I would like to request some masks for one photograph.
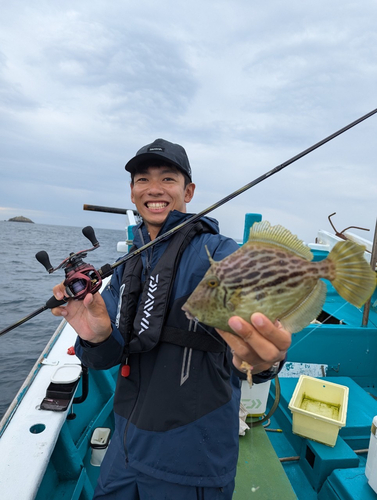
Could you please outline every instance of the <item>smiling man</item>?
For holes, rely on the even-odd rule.
[[[93,369],[107,369],[116,365],[120,367],[114,402],[115,430],[103,463],[94,498],[138,500],[231,500],[233,492],[238,453],[240,379],[243,375],[234,368],[244,360],[253,366],[253,381],[257,383],[271,378],[275,373],[269,367],[283,359],[290,342],[290,334],[272,324],[260,314],[253,314],[250,324],[238,318],[231,318],[233,330],[239,332],[239,338],[204,326],[194,331],[181,308],[209,267],[208,251],[215,260],[220,260],[239,248],[233,240],[220,235],[217,221],[204,217],[198,222],[189,224],[118,267],[103,294],[87,295],[83,301],[70,300],[66,306],[54,309],[52,314],[64,316],[77,332],[76,352],[86,366]],[[134,244],[137,249],[191,217],[185,210],[195,192],[189,160],[183,147],[158,138],[153,143],[141,148],[125,167],[131,174],[131,198],[143,220],[134,230]],[[54,295],[60,300],[66,294],[63,284],[54,288]]]
[[[190,202],[194,194],[195,186],[191,181],[191,170],[185,150],[180,146],[158,138],[154,143],[139,150],[135,158],[129,161],[125,167],[131,174],[131,200],[137,207],[140,214],[148,228],[151,239],[155,239],[170,212],[174,210],[186,213],[186,204]]]

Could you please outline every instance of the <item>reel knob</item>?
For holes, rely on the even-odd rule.
[[[39,251],[35,256],[39,263],[40,262],[50,274],[51,273],[52,273],[54,269],[50,262],[49,257],[46,251]]]
[[[84,235],[90,241],[95,248],[99,247],[99,243],[97,239],[96,238],[94,230],[91,226],[87,226],[82,229],[83,236]]]

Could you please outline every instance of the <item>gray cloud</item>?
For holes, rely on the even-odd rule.
[[[376,106],[377,64],[376,3],[370,0],[363,3],[363,8],[351,1],[319,1],[314,4],[271,1],[267,5],[246,1],[179,4],[170,1],[134,3],[74,2],[59,4],[39,0],[19,10],[17,2],[4,6],[1,19],[0,86],[0,167],[2,178],[0,187],[0,213],[2,218],[29,214],[40,223],[122,228],[124,220],[119,216],[82,212],[83,202],[114,206],[130,206],[128,180],[124,165],[140,146],[160,137],[181,143],[188,150],[198,188],[189,210],[199,211],[313,144]],[[285,225],[305,239],[314,239],[317,228],[328,225],[327,215],[336,211],[339,226],[356,225],[374,227],[377,186],[375,180],[376,116],[234,200],[214,213],[220,220],[223,232],[235,237],[241,237],[244,212],[261,211],[271,222]]]

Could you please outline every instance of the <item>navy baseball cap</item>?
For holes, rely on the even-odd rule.
[[[134,173],[140,165],[148,160],[166,160],[178,168],[178,169],[189,177],[190,181],[192,181],[192,173],[188,157],[185,150],[182,146],[170,142],[163,139],[157,139],[152,143],[147,145],[138,150],[135,156],[125,165],[125,169],[130,173]]]

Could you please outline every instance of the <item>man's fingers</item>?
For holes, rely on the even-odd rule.
[[[90,314],[94,317],[99,317],[105,315],[107,318],[108,314],[107,311],[106,306],[102,297],[101,294],[92,294],[88,293],[85,297],[83,301],[84,306],[86,307]]]
[[[53,308],[51,309],[51,313],[55,316],[66,316],[67,313],[66,312],[65,307],[56,307],[58,308]]]
[[[242,338],[234,334],[217,329],[217,331],[227,343],[230,347],[233,354],[237,356],[241,361],[253,359],[251,364],[255,364],[260,363],[262,359],[259,354],[251,343],[246,341]],[[237,367],[238,364],[236,362],[235,365]],[[251,328],[250,324],[247,325]]]
[[[228,336],[224,337],[224,332],[220,332],[225,340],[238,355],[240,357],[245,360],[249,359],[252,350],[259,359],[271,364],[278,360],[284,359],[286,350],[289,348],[291,340],[291,334],[283,329],[279,323],[274,324],[263,315],[258,313],[254,313],[251,318],[252,324],[251,324],[239,317],[234,317],[230,318],[228,324],[237,335],[225,334]]]
[[[53,294],[57,300],[62,300],[68,296],[66,292],[65,286],[64,286],[63,282],[53,287]]]
[[[261,313],[254,313],[251,317],[251,324],[241,318],[235,316],[229,319],[229,325],[245,342],[252,343],[260,336],[272,343],[281,351],[286,351],[291,344],[291,334],[283,328],[280,322],[273,323]]]
[[[283,328],[280,322],[272,323],[267,317],[260,313],[254,313],[251,317],[251,323],[260,334],[265,338],[274,344],[279,350],[286,351],[289,347],[291,343],[291,334]]]
[[[245,345],[245,344],[244,340],[240,337],[231,333],[217,329],[216,330],[230,347],[232,351],[234,351],[239,352]]]

